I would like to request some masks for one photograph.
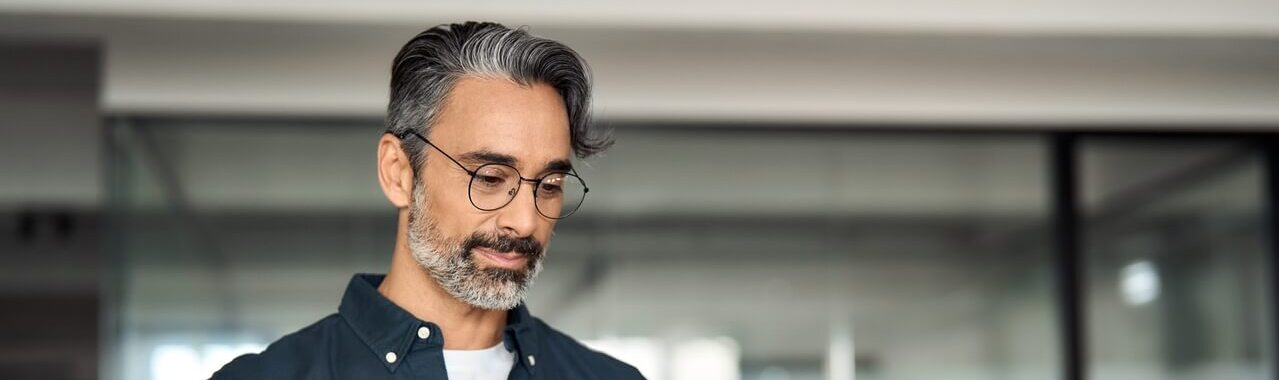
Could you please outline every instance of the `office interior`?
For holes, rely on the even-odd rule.
[[[494,20],[564,42],[587,58],[595,81],[595,124],[614,131],[615,148],[576,165],[591,190],[582,211],[558,223],[546,265],[527,301],[531,312],[596,349],[625,360],[651,379],[836,380],[1258,380],[1279,378],[1276,323],[1279,192],[1279,3],[1244,0],[1172,3],[1141,0],[1038,3],[992,0],[959,8],[945,1],[651,2],[631,4],[559,0],[547,5],[510,2],[419,4],[396,1],[254,1],[0,1],[0,323],[0,377],[8,379],[203,379],[228,361],[333,313],[352,273],[385,273],[395,232],[395,213],[374,181],[373,158],[385,111],[390,61],[403,42],[428,26],[467,19]]]

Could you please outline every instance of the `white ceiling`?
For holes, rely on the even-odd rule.
[[[596,113],[606,119],[690,122],[927,125],[976,125],[1016,128],[1068,125],[1086,128],[1252,128],[1279,125],[1279,1],[1180,2],[1133,0],[1118,2],[1048,2],[980,1],[955,7],[939,1],[882,2],[692,3],[554,2],[555,12],[544,11],[546,5],[500,2],[419,5],[415,2],[294,2],[130,1],[100,2],[63,0],[0,2],[0,36],[7,39],[99,41],[105,58],[101,104],[105,112],[119,114],[186,114],[380,117],[385,108],[389,61],[402,43],[429,24],[468,19],[492,19],[513,25],[530,24],[534,33],[565,41],[586,56],[596,75]]]
[[[661,0],[640,2],[571,0],[533,2],[508,0],[476,2],[424,2],[397,0],[354,1],[350,0],[297,1],[293,0],[234,1],[200,0],[112,0],[9,0],[0,2],[0,11],[57,15],[166,18],[212,20],[246,20],[270,22],[308,22],[389,25],[420,25],[460,19],[493,19],[536,26],[599,29],[631,28],[646,29],[725,30],[832,32],[889,31],[924,32],[974,32],[1006,34],[1074,33],[1112,35],[1184,35],[1279,36],[1279,3],[1263,0],[1221,0],[1215,1],[1171,0],[1103,0],[1049,1],[987,0],[957,2],[942,0],[890,0],[698,1]]]

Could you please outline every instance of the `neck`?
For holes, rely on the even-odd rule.
[[[413,259],[406,240],[407,217],[405,212],[401,212],[398,235],[390,268],[386,277],[378,289],[385,297],[420,320],[433,322],[439,326],[445,339],[444,349],[457,350],[475,350],[489,348],[501,342],[502,332],[507,320],[507,311],[481,309],[457,300],[441,288],[429,272]]]

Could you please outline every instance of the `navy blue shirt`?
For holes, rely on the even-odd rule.
[[[447,379],[443,354],[444,338],[438,325],[428,321],[421,321],[387,299],[377,289],[385,276],[361,274],[353,277],[346,290],[337,313],[282,338],[268,346],[262,353],[243,355],[233,360],[212,376],[213,380],[247,379],[307,379],[318,380],[341,379],[407,379],[424,380]],[[587,348],[572,338],[550,327],[538,318],[530,316],[526,307],[522,304],[509,312],[507,324],[502,332],[505,348],[516,354],[516,360],[508,379],[644,379],[635,368],[607,355]]]

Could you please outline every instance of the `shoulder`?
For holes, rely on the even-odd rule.
[[[333,314],[297,331],[287,335],[272,343],[260,353],[242,355],[234,359],[212,375],[211,380],[255,379],[265,378],[280,379],[319,378],[317,371],[323,371],[327,366],[330,351],[338,324],[342,323],[337,314]]]
[[[607,354],[591,349],[572,337],[550,326],[538,318],[533,318],[532,322],[541,332],[543,343],[543,349],[542,356],[551,355],[556,358],[556,362],[564,364],[565,370],[590,374],[589,378],[612,379],[644,379],[641,373],[634,367]]]

